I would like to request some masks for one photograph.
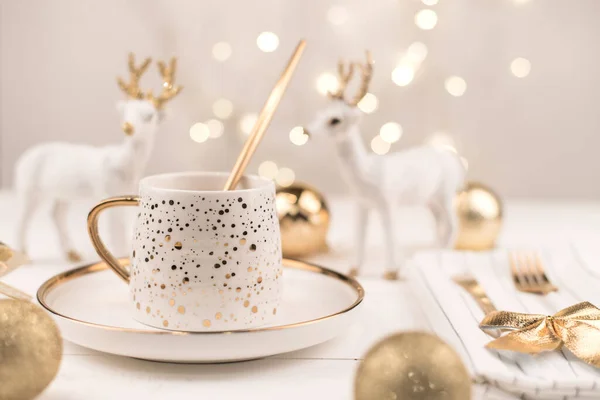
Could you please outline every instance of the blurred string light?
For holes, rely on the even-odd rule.
[[[438,21],[437,13],[430,9],[422,9],[415,14],[414,21],[417,26],[418,27],[423,30],[429,30],[433,29],[436,25]]]
[[[221,98],[215,101],[212,106],[212,110],[215,116],[221,119],[226,119],[230,117],[233,111],[233,106],[232,102],[226,99]]]
[[[414,78],[415,72],[412,66],[406,65],[398,65],[392,72],[392,80],[396,85],[401,86],[406,86],[411,83]]]
[[[258,168],[258,172],[261,177],[268,179],[275,180],[277,184],[283,187],[287,187],[293,184],[295,180],[295,174],[293,170],[287,167],[279,168],[275,162],[268,160],[261,163]]]
[[[513,60],[510,65],[510,69],[512,73],[515,77],[522,78],[528,76],[531,70],[531,65],[530,61],[524,58],[519,57]]]
[[[438,0],[422,0],[422,3],[425,5],[429,6],[433,6],[438,4]]]
[[[532,0],[513,0],[513,4],[514,3],[518,5],[520,5],[525,4],[530,2]]]
[[[389,142],[384,141],[380,135],[376,135],[371,141],[370,145],[373,152],[379,155],[383,155],[389,152],[391,146]]]
[[[373,94],[371,93],[367,93],[359,102],[357,105],[358,108],[365,113],[369,114],[374,112],[378,107],[378,101],[377,97]]]
[[[397,142],[401,138],[403,131],[401,125],[395,122],[388,122],[383,125],[380,129],[379,135],[384,142],[391,144]]]
[[[279,38],[275,33],[271,32],[262,32],[257,38],[256,42],[259,49],[264,52],[274,52],[278,48],[279,44]]]
[[[415,74],[427,56],[428,52],[427,46],[421,42],[413,42],[402,55],[396,67],[392,72],[392,81],[399,86],[406,86],[412,82],[415,76]]]
[[[276,163],[272,161],[265,161],[260,164],[258,168],[258,172],[260,176],[269,179],[275,179],[278,173],[278,167]]]
[[[292,128],[289,134],[289,138],[292,143],[297,146],[301,146],[307,143],[309,137],[305,132],[304,128],[299,126],[295,126],[297,127]]]
[[[442,131],[437,131],[439,132],[435,132],[426,139],[426,143],[437,148],[444,149],[456,153],[458,153],[456,144],[453,138],[447,133]]]
[[[443,150],[449,151],[458,155],[457,145],[454,139],[446,132],[438,131],[429,136],[425,141],[427,144]],[[468,171],[469,165],[468,160],[463,156],[459,156],[460,161],[464,168]]]
[[[317,80],[316,87],[317,85],[317,90],[321,95],[325,96],[329,92],[334,92],[338,89],[339,85],[338,78],[334,75],[327,72],[320,75]]]
[[[330,7],[327,13],[327,18],[329,22],[333,25],[341,25],[345,23],[348,19],[349,15],[347,9],[343,6],[335,5]]]
[[[275,180],[277,184],[283,187],[287,187],[293,184],[295,180],[295,174],[293,170],[289,168],[280,168],[277,173]]]
[[[449,76],[445,81],[445,87],[449,94],[453,96],[458,97],[462,96],[466,92],[467,85],[464,79],[460,77],[456,76]]]
[[[222,122],[218,120],[214,119],[213,119],[206,121],[205,125],[206,125],[209,131],[209,137],[212,138],[218,138],[222,136],[224,130],[224,126]]]
[[[427,47],[424,43],[420,42],[413,42],[407,49],[405,56],[407,58],[407,62],[414,64],[418,64],[422,63],[425,59],[428,53]]]
[[[212,50],[212,54],[214,58],[218,61],[222,62],[227,60],[231,55],[232,54],[232,50],[230,44],[226,42],[219,42],[215,44],[214,43]]]
[[[208,140],[210,133],[209,129],[205,124],[201,123],[196,123],[191,126],[189,132],[191,139],[198,143],[202,143]]]
[[[245,135],[249,135],[253,128],[256,123],[258,116],[256,113],[245,113],[241,118],[239,124],[240,129]]]

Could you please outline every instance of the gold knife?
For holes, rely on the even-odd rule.
[[[485,315],[497,310],[487,295],[484,290],[474,277],[467,275],[462,275],[453,277],[453,281],[466,290],[476,302],[481,309]]]

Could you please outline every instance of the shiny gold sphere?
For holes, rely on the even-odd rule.
[[[57,374],[62,356],[62,340],[58,328],[50,316],[40,307],[30,302],[10,299],[0,300],[0,400],[26,400],[33,399],[44,390]]]
[[[436,336],[425,332],[403,332],[389,337],[375,344],[368,352],[358,369],[355,381],[355,400],[471,400],[471,381],[468,373],[458,354],[451,347]]]
[[[503,217],[503,206],[500,197],[490,188],[480,183],[474,182],[468,182],[464,190],[457,195],[455,206],[458,217],[459,225],[455,248],[461,250],[474,250],[478,251],[491,249],[495,246],[496,240],[501,229]]]
[[[297,183],[291,186],[277,190],[276,199],[276,204],[280,226],[282,242],[282,249],[284,257],[298,257],[305,256],[326,250],[326,238],[330,223],[330,214],[324,198],[316,189],[304,184]]]

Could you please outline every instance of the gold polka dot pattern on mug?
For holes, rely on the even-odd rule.
[[[227,330],[229,321],[242,321],[247,326],[274,316],[279,297],[278,286],[268,284],[282,278],[280,243],[268,239],[279,226],[272,197],[265,194],[246,199],[242,196],[234,194],[213,199],[200,194],[192,196],[188,193],[181,197],[175,194],[168,198],[155,198],[147,196],[140,205],[131,270],[131,279],[137,282],[133,294],[139,301],[135,311],[143,310],[159,325],[173,329],[188,329],[190,314],[196,322],[196,326],[218,330]],[[210,300],[217,292],[221,303],[216,307]],[[230,304],[238,304],[237,308],[231,308]]]

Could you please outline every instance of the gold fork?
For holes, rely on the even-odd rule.
[[[558,291],[558,288],[551,283],[547,276],[543,267],[541,259],[537,253],[515,252],[509,252],[509,260],[513,281],[517,290],[524,292],[542,295],[547,295],[548,293]]]

